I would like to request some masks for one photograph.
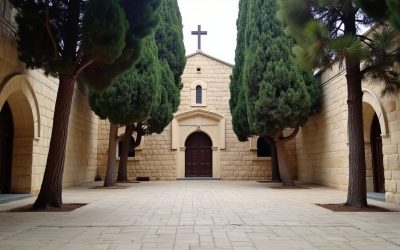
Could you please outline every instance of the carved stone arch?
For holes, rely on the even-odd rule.
[[[17,113],[22,118],[23,122],[19,124],[20,128],[15,136],[19,137],[31,137],[37,141],[40,137],[41,133],[40,114],[39,106],[37,98],[31,84],[27,80],[23,74],[18,74],[10,77],[0,87],[0,110],[6,101],[10,102],[13,113]],[[30,129],[33,128],[33,131]],[[27,109],[26,107],[30,107]]]
[[[225,137],[226,139],[225,130],[226,122],[224,116],[215,112],[201,109],[196,109],[177,114],[172,122],[172,144],[171,146],[173,150],[177,150],[177,156],[178,160],[177,173],[178,178],[185,178],[185,141],[190,135],[196,132],[202,132],[209,136],[212,142],[212,161],[213,173],[212,177],[219,178],[220,172],[220,150],[226,149]]]
[[[382,104],[380,100],[376,94],[372,91],[364,88],[362,91],[363,91],[363,102],[368,104],[372,107],[376,114],[378,118],[381,129],[381,133],[383,138],[385,138],[389,136],[389,128],[386,113]]]

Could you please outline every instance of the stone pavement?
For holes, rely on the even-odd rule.
[[[85,206],[69,213],[43,212],[16,213],[0,212],[0,249],[127,249],[131,250],[170,249],[231,249],[240,250],[265,249],[400,249],[400,212],[378,213],[333,212],[315,205],[315,203],[344,203],[346,192],[318,186],[312,186],[308,189],[271,189],[271,183],[215,181],[177,181],[175,182],[156,182],[128,184],[129,188],[116,190],[94,189],[83,186],[64,190],[64,203],[90,203]],[[0,205],[1,211],[34,202],[34,197]],[[399,206],[369,200],[369,203],[393,209],[400,210]]]

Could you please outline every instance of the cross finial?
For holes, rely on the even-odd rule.
[[[201,25],[198,25],[198,30],[196,31],[192,31],[191,35],[192,34],[193,35],[197,35],[198,37],[198,50],[201,51],[201,36],[203,35],[207,35],[207,31],[202,31],[201,29]]]

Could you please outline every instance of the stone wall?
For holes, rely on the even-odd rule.
[[[12,23],[13,10],[7,1],[0,1],[0,110],[6,100],[11,106],[14,124],[14,142],[12,176],[12,192],[17,192],[37,194],[40,189],[47,157],[52,127],[54,108],[58,87],[58,80],[51,77],[46,77],[41,70],[26,70],[23,64],[18,59],[14,35],[15,29]],[[87,99],[87,90],[81,86],[76,86],[69,126],[69,133],[64,175],[64,187],[81,184],[93,180],[96,172],[97,133],[97,119],[90,110]]]
[[[298,174],[300,180],[334,187],[339,189],[346,190],[348,185],[348,164],[347,99],[347,94],[345,72],[335,65],[331,70],[327,70],[319,76],[323,91],[323,103],[321,112],[310,120],[301,130],[296,142]],[[370,138],[372,118],[375,113],[378,117],[382,133],[386,201],[400,204],[400,162],[399,158],[400,142],[400,101],[398,96],[381,96],[381,86],[378,82],[363,81],[363,107],[364,135],[366,155],[367,177],[367,191],[373,192],[372,160]]]

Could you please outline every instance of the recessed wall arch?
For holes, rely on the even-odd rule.
[[[382,137],[385,138],[389,136],[389,128],[386,113],[383,106],[378,97],[372,90],[366,89],[365,88],[361,91],[363,91],[363,102],[369,104],[374,110],[378,118],[381,129]]]
[[[191,85],[190,91],[191,93],[191,106],[194,107],[203,107],[207,106],[207,84],[203,81],[199,80],[195,80]],[[196,100],[197,95],[197,91],[195,90],[199,89],[200,86],[201,92],[201,101],[199,104]]]
[[[6,78],[7,80],[0,87],[0,109],[4,104],[7,100],[9,102],[12,109],[13,113],[18,113],[22,117],[32,119],[25,119],[24,123],[21,124],[20,133],[27,133],[25,134],[16,134],[17,137],[28,137],[32,136],[32,139],[39,140],[41,134],[40,121],[40,113],[38,101],[34,91],[31,84],[27,81],[26,77],[22,74],[17,74]],[[33,127],[32,135],[30,135],[30,131],[32,121]],[[26,101],[30,110],[25,108],[27,105],[22,104]]]

